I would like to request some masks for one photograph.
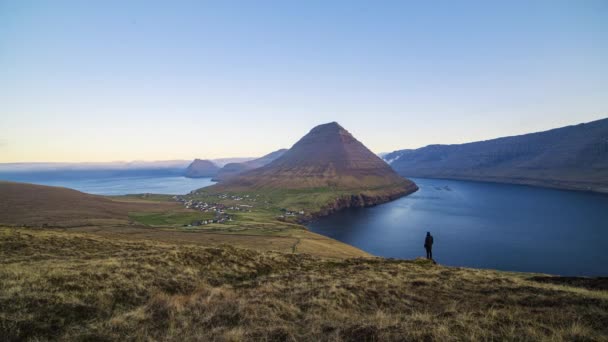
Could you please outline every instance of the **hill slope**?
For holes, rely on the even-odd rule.
[[[72,189],[23,183],[0,181],[0,224],[36,226],[42,225],[55,226],[69,226],[86,225],[92,222],[101,223],[101,222],[128,223],[129,219],[129,212],[160,211],[180,207],[175,203],[142,203],[114,201],[106,197],[83,193]]]
[[[288,149],[281,149],[276,151],[275,151],[256,159],[243,162],[239,163],[229,163],[223,166],[214,177],[213,181],[223,181],[231,177],[233,177],[246,171],[264,166],[278,158],[284,154]]]
[[[153,240],[183,244],[184,243],[206,246],[216,246],[222,244],[265,251],[270,250],[297,253],[306,253],[333,258],[364,257],[370,255],[354,247],[311,232],[299,225],[273,220],[260,223],[247,217],[236,216],[237,212],[227,210],[234,220],[223,223],[217,223],[196,227],[186,226],[194,221],[206,220],[215,217],[215,213],[183,208],[183,204],[175,201],[171,195],[133,195],[110,197],[92,195],[66,188],[0,181],[0,225],[16,227],[68,228],[72,231],[84,231],[125,240]]]
[[[411,177],[451,178],[514,183],[583,190],[608,191],[608,118],[597,121],[535,133],[457,145],[431,145],[419,149],[394,151],[383,157],[401,175]]]
[[[438,266],[422,260],[412,261],[375,258],[332,260],[303,255],[253,251],[229,247],[211,248],[146,241],[128,241],[85,234],[29,229],[8,229],[0,227],[0,334],[4,341],[45,340],[82,341],[445,341],[602,341],[608,336],[608,293],[605,289],[606,280],[580,278],[569,285],[562,278]]]
[[[195,159],[187,168],[185,172],[185,177],[193,178],[210,177],[214,177],[220,169],[217,165],[212,162],[208,160]]]

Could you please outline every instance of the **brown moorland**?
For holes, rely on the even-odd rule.
[[[193,245],[111,239],[96,235],[27,228],[0,228],[0,336],[6,341],[36,340],[205,341],[410,341],[510,340],[517,341],[605,341],[608,337],[608,291],[592,290],[570,284],[559,285],[535,280],[534,275],[438,266],[422,260],[407,261],[378,258],[326,259],[304,254],[265,252],[230,247],[206,248]]]
[[[94,224],[106,224],[110,223],[125,224],[129,223],[129,212],[146,211],[161,211],[181,209],[177,203],[144,201],[136,202],[123,202],[100,196],[83,193],[72,189],[15,182],[0,181],[0,224],[11,225],[69,227]]]
[[[301,225],[273,220],[235,222],[231,224],[214,224],[203,227],[183,227],[183,223],[188,222],[202,213],[184,208],[180,203],[170,200],[171,196],[153,195],[121,196],[111,198],[87,194],[74,190],[65,188],[0,181],[0,225],[22,227],[34,227],[52,229],[65,229],[96,234],[118,239],[167,241],[180,244],[187,243],[210,247],[224,244],[263,251],[279,251],[289,253],[309,253],[320,256],[335,258],[364,257],[370,255],[357,248],[311,232]],[[144,217],[164,214],[170,222],[179,222],[181,217],[183,222],[179,224],[148,224],[138,221],[139,217]]]

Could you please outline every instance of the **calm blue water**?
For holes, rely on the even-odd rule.
[[[89,173],[78,177],[61,177],[54,173],[50,173],[44,176],[39,175],[5,174],[0,174],[0,179],[46,185],[66,187],[93,194],[106,195],[118,195],[144,193],[165,194],[186,194],[193,190],[208,186],[214,184],[210,178],[187,178],[182,176],[170,175],[126,175],[114,176],[102,175],[94,176]]]
[[[308,224],[308,229],[360,248],[372,254],[379,256],[409,259],[426,255],[423,245],[426,232],[431,231],[435,241],[433,251],[435,260],[440,264],[515,271],[536,272],[565,275],[608,275],[608,195],[556,190],[524,186],[449,180],[413,179],[420,187],[419,191],[409,196],[375,207],[346,210]]]

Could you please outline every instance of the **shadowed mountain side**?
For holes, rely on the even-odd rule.
[[[70,226],[87,224],[92,221],[114,221],[118,223],[129,223],[129,212],[160,211],[180,207],[175,203],[143,203],[115,201],[105,197],[83,193],[72,189],[21,183],[0,181],[0,224],[13,225],[26,225]]]
[[[288,149],[281,149],[276,151],[275,151],[256,159],[240,163],[229,163],[225,165],[218,172],[212,181],[223,181],[229,178],[233,177],[246,171],[261,167],[273,161],[283,155]]]
[[[608,192],[608,118],[592,122],[541,132],[457,145],[432,145],[413,150],[401,150],[387,154],[384,158],[399,174],[409,177],[450,178],[535,185],[559,188]]]

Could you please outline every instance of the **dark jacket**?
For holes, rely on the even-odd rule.
[[[429,236],[426,236],[424,246],[426,248],[432,248],[433,242],[433,237],[431,235],[427,235]]]

